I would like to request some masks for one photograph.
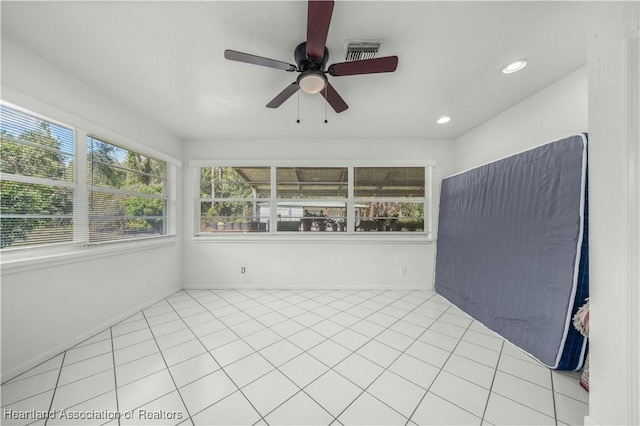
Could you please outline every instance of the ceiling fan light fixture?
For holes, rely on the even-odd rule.
[[[510,63],[503,67],[502,72],[504,74],[509,74],[514,73],[523,69],[527,64],[527,60],[525,59],[521,59]]]
[[[317,73],[311,73],[307,74],[303,74],[299,80],[298,84],[299,84],[301,90],[309,94],[315,94],[321,92],[325,87],[327,83],[327,79],[323,74]]]

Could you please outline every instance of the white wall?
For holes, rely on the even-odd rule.
[[[2,267],[2,380],[47,359],[128,314],[181,287],[181,254],[179,240],[158,246],[137,246],[140,250],[125,253],[120,250],[91,257],[64,257],[65,264],[32,263],[23,267]],[[159,127],[115,104],[106,96],[71,78],[17,46],[2,39],[2,99],[69,124],[94,132],[115,142],[133,141],[173,157],[181,158],[181,145],[177,139],[159,129]]]
[[[180,256],[179,244],[174,242],[170,245],[88,259],[84,258],[58,266],[47,265],[16,269],[2,268],[2,376],[3,381],[41,362],[119,321],[168,294],[180,290],[179,262]]]
[[[586,132],[588,120],[587,107],[587,70],[585,66],[549,86],[455,140],[455,158],[457,171],[462,171],[574,134]],[[527,72],[526,68],[521,72]]]
[[[434,214],[436,218],[441,178],[453,172],[453,146],[451,141],[417,140],[409,141],[362,140],[314,142],[312,147],[306,141],[191,141],[186,143],[184,151],[185,166],[184,190],[185,194],[183,282],[186,288],[210,287],[363,288],[386,287],[432,289],[436,243],[396,241],[389,235],[372,237],[387,237],[387,243],[378,238],[372,242],[346,238],[340,241],[319,241],[326,236],[316,234],[283,239],[264,238],[245,242],[220,242],[194,239],[195,182],[187,164],[191,160],[278,160],[363,161],[383,163],[388,160],[433,160],[437,162],[434,172]],[[246,266],[246,274],[240,274],[240,266]],[[400,275],[400,267],[406,267],[406,275]],[[320,143],[322,150],[314,149]]]
[[[637,39],[640,34],[640,2],[595,2],[588,5],[587,51],[589,80],[590,186],[590,281],[591,285],[590,358],[590,408],[588,421],[600,424],[639,424],[638,365],[640,361],[638,351],[639,336],[638,317],[638,277],[631,273],[631,268],[638,268],[638,258],[632,247],[638,248],[637,232],[632,234],[634,218],[637,227],[638,172],[639,163],[632,155],[639,150],[638,131],[639,120],[637,107],[640,96],[638,89],[640,59],[637,47]],[[631,50],[635,39],[636,49]]]
[[[630,108],[631,102],[639,103],[640,94],[629,89],[638,87],[640,52],[632,53],[629,48],[640,34],[640,2],[595,2],[589,4],[587,42],[588,65],[511,108],[455,141],[456,169],[460,171],[575,133],[587,130],[589,134],[590,220],[590,283],[591,305],[590,340],[590,376],[589,415],[585,420],[585,424],[638,424],[640,381],[638,374],[639,357],[638,290],[637,273],[638,223],[638,159],[633,163],[631,154],[638,153],[638,129],[640,120],[636,109]]]
[[[123,138],[132,140],[177,158],[181,158],[181,145],[178,139],[164,131],[162,126],[128,110],[125,106],[118,104],[106,95],[72,77],[3,37],[2,42],[2,99],[17,102],[29,97],[29,106],[43,114],[49,114],[49,110],[54,110],[59,120],[78,126],[91,126],[90,131],[95,131],[103,137]],[[103,136],[105,130],[109,135]]]

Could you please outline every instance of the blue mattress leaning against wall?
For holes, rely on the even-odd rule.
[[[587,180],[587,134],[572,136],[445,178],[442,182],[438,228],[435,287],[437,292],[492,330],[551,368],[569,370],[581,369],[586,354],[587,340],[572,326],[572,317],[588,296],[588,225]]]
[[[580,250],[580,255],[578,279],[575,298],[571,318],[576,314],[578,310],[589,296],[589,235],[588,224],[589,220],[588,209],[588,167],[585,181],[584,200],[583,229],[582,242]],[[556,368],[559,370],[579,370],[583,365],[588,346],[588,340],[574,327],[569,327],[561,358]]]

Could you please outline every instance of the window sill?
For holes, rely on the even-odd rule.
[[[193,237],[193,242],[207,244],[224,242],[243,243],[283,243],[352,244],[396,244],[400,243],[407,244],[430,244],[435,242],[435,239],[424,234],[410,235],[406,233],[387,233],[380,232],[354,233],[312,232],[302,233],[293,233],[241,233],[199,234]]]
[[[23,272],[31,270],[68,264],[106,257],[114,256],[174,245],[178,242],[176,236],[163,236],[136,240],[112,242],[95,245],[67,245],[60,247],[24,249],[2,253],[2,259],[0,265],[3,275]]]

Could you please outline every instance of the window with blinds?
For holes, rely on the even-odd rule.
[[[0,126],[1,140],[0,145],[1,171],[0,190],[1,212],[0,217],[1,239],[1,248],[63,243],[74,241],[74,156],[75,138],[73,129],[0,104]]]
[[[167,193],[167,166],[165,162],[116,145],[92,136],[87,136],[87,177],[89,188],[89,242],[98,242],[166,235],[168,198]]]
[[[0,212],[1,250],[75,243],[81,245],[167,235],[168,221],[168,163],[145,154],[116,145],[82,131],[0,102],[0,131],[1,135],[0,154]]]

